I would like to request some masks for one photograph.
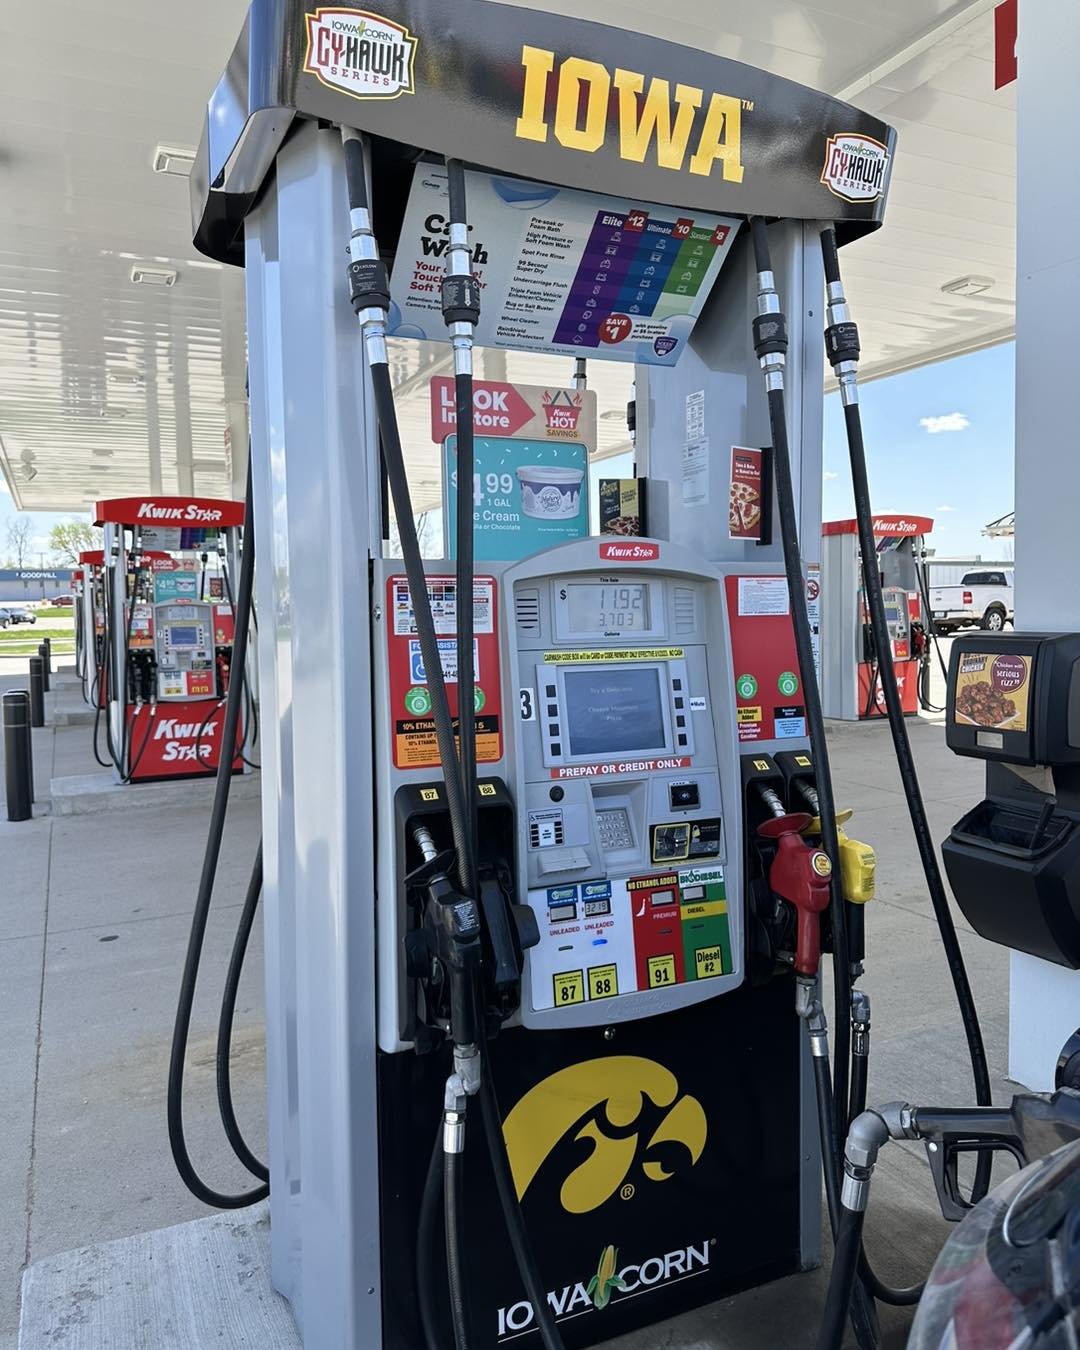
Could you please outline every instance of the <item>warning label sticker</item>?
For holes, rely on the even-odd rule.
[[[636,648],[616,650],[562,651],[545,652],[544,659],[546,664],[597,662],[615,662],[673,660],[682,659],[685,655],[685,649],[670,647],[668,648]]]
[[[407,579],[399,574],[386,580],[387,630],[393,762],[400,769],[429,769],[440,765],[433,713],[433,697],[418,640]],[[474,581],[475,618],[473,702],[476,714],[477,762],[493,764],[502,757],[500,664],[495,619],[496,583],[492,576],[477,576]],[[433,575],[426,577],[431,608],[439,636],[438,645],[450,709],[456,725],[459,685],[455,634],[457,615],[455,582],[453,576]]]

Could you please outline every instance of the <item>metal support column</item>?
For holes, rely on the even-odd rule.
[[[1069,108],[1080,111],[1074,56],[1080,48],[1080,9],[1073,0],[1041,0],[1019,5],[1017,117],[1017,239],[1015,525],[1016,628],[1021,631],[1080,631],[1080,594],[1075,586],[1073,550],[1076,527],[1076,503],[1080,496],[1080,461],[1075,454],[1074,397],[1076,354],[1080,344],[1080,249],[1073,224],[1080,213],[1080,176],[1059,173],[1063,140],[1071,120]],[[1010,957],[1009,1077],[1039,1091],[1053,1087],[1057,1056],[1066,1038],[1080,1025],[1080,974],[1020,952]]]
[[[276,174],[245,225],[253,468],[257,538],[262,733],[265,927],[273,1282],[292,1304],[308,1347],[381,1345],[374,979],[374,854],[372,764],[369,542],[376,509],[377,444],[361,346],[345,283],[349,221],[340,134],[310,122],[298,126],[277,157]]]

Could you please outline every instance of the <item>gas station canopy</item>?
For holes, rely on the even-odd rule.
[[[237,489],[230,450],[244,435],[245,349],[242,274],[197,253],[192,247],[187,175],[210,94],[243,22],[246,0],[195,0],[180,9],[148,7],[133,0],[61,0],[50,12],[49,58],[43,68],[41,17],[32,7],[8,8],[0,59],[0,466],[18,508],[86,512],[99,497],[151,492],[221,497]],[[863,378],[881,376],[1009,339],[1013,330],[1015,250],[1014,101],[1012,87],[994,91],[994,0],[760,0],[670,0],[661,36],[828,91],[897,127],[899,138],[885,229],[854,242],[845,252],[845,276],[864,340]],[[395,375],[406,445],[417,452],[414,496],[420,509],[438,498],[438,472],[428,430],[428,381],[448,367],[445,345],[412,343],[395,352]],[[599,455],[613,455],[629,448],[622,412],[629,392],[629,368],[598,362],[589,372],[601,409]],[[488,351],[476,371],[484,378],[543,381],[568,378],[565,359]],[[613,9],[594,0],[554,0],[546,10],[611,23]],[[631,0],[616,9],[620,26],[656,35],[656,10]]]

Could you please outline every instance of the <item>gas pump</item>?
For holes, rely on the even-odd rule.
[[[377,13],[257,4],[214,99],[192,185],[198,247],[247,271],[252,428],[251,503],[261,558],[262,688],[270,710],[263,837],[244,922],[265,883],[270,1161],[255,1159],[223,1107],[230,1144],[259,1184],[249,1193],[219,1194],[195,1171],[182,1130],[183,1059],[230,778],[222,767],[178,1013],[169,1087],[170,1140],[185,1183],[208,1202],[234,1208],[270,1193],[274,1284],[291,1301],[309,1346],[587,1345],[818,1261],[821,1168],[839,1256],[822,1345],[835,1345],[849,1316],[861,1347],[876,1344],[874,1298],[911,1303],[920,1290],[888,1290],[865,1261],[859,1224],[873,1160],[862,1151],[870,1006],[862,990],[861,922],[874,871],[867,847],[840,837],[815,667],[823,635],[817,603],[822,355],[838,370],[849,420],[868,611],[876,633],[888,632],[857,421],[857,335],[846,314],[835,246],[881,223],[894,135],[874,117],[734,62],[564,17],[458,0],[453,17],[419,0],[394,0]],[[457,493],[454,562],[421,558],[389,358],[393,337],[451,342],[460,483],[474,480],[473,341],[512,350],[635,362],[635,446],[650,487],[650,537],[585,538],[536,553],[505,529],[506,551],[478,566],[471,494]],[[965,1018],[980,1102],[989,1098],[977,1021],[927,829],[891,660],[880,678],[929,887]],[[831,955],[836,1004],[834,1072],[817,978],[821,951]],[[560,505],[566,485],[536,475],[523,489]],[[227,1101],[228,1017],[223,1015],[218,1091]],[[861,1122],[842,1173],[839,1150],[852,1114]],[[810,328],[828,282],[829,327]],[[391,505],[403,556],[387,556]],[[500,525],[513,527],[513,482]]]
[[[822,526],[821,635],[825,658],[822,673],[822,689],[826,716],[845,720],[864,720],[887,715],[880,668],[887,647],[905,715],[916,715],[925,692],[923,673],[928,672],[931,652],[923,601],[925,542],[933,527],[933,520],[916,515],[873,515],[873,535],[888,636],[879,641],[871,619],[863,579],[857,520],[828,521]]]
[[[184,498],[124,499],[98,502],[95,523],[105,527],[105,547],[101,554],[103,621],[98,681],[99,717],[95,724],[95,755],[104,768],[111,764],[121,782],[213,774],[220,752],[214,720],[226,685],[233,617],[223,595],[214,600],[201,598],[208,593],[207,566],[211,547],[225,570],[237,567],[242,507],[236,502]],[[106,760],[98,750],[100,711],[105,711]],[[247,717],[233,768],[243,768],[243,742],[249,729]]]

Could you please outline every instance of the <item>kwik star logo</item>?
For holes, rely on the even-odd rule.
[[[201,507],[195,503],[189,503],[185,506],[160,506],[151,501],[141,502],[136,513],[138,520],[165,521],[179,521],[191,523],[213,523],[221,520],[222,514],[220,509]]]
[[[324,84],[361,99],[393,99],[404,93],[414,93],[413,63],[418,41],[406,28],[377,14],[348,8],[320,8],[306,17],[308,43],[304,71],[315,76]]]

